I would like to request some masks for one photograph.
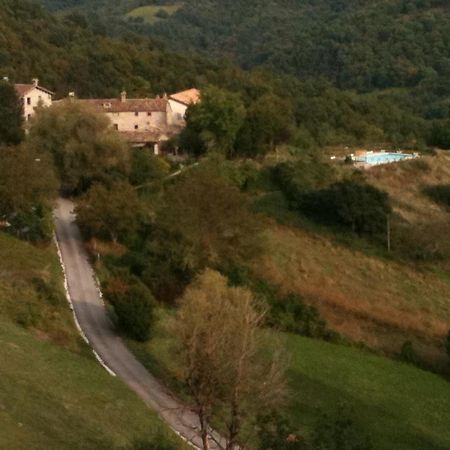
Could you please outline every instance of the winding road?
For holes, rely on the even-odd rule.
[[[157,380],[148,371],[135,357],[115,331],[104,304],[97,284],[94,272],[89,262],[87,253],[84,248],[82,238],[73,213],[74,205],[71,201],[64,199],[59,199],[55,211],[55,221],[56,235],[66,276],[68,291],[76,318],[81,329],[97,356],[108,370],[123,380],[150,407],[155,410],[164,421],[180,436],[194,447],[199,449],[203,448],[199,432],[199,422],[197,417],[188,407],[178,400]],[[224,441],[214,433],[210,443],[211,450],[221,449]],[[217,442],[221,443],[220,447]]]

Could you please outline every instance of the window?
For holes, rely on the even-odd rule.
[[[118,124],[114,124],[114,129],[116,130],[120,129],[119,128]]]
[[[139,128],[138,124],[137,126],[136,124],[134,127],[135,130],[138,130]]]
[[[27,100],[27,104],[30,105],[31,105],[31,97],[28,97]]]
[[[136,111],[135,114],[135,116],[139,116],[139,112]]]
[[[147,116],[151,116],[153,114],[151,112],[147,112]]]

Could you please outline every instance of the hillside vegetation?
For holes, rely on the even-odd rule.
[[[63,290],[62,273],[54,245],[36,247],[0,232],[0,371],[0,447],[12,449],[99,449],[132,448],[135,441],[154,441],[163,446],[165,441],[174,443],[174,448],[180,448],[180,444],[171,433],[165,430],[161,422],[147,406],[119,380],[110,376],[98,363],[89,349],[78,334]]]
[[[419,369],[356,349],[287,334],[281,336],[277,333],[270,338],[289,350],[290,359],[287,374],[289,389],[289,407],[285,414],[291,424],[292,430],[297,430],[303,436],[310,436],[324,412],[333,418],[343,404],[355,412],[364,412],[352,418],[358,425],[359,431],[369,436],[374,449],[393,450],[444,450],[450,446],[450,436],[447,424],[449,418],[450,386],[446,381],[433,374],[427,373]],[[152,339],[148,344],[128,343],[145,365],[158,373],[160,377],[169,381],[178,370],[175,362],[168,356],[173,342],[164,331],[166,318],[163,314]],[[249,448],[259,448],[253,442]]]

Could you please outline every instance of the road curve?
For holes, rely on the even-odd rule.
[[[56,234],[66,275],[68,290],[76,317],[80,326],[91,346],[106,366],[126,383],[150,407],[155,410],[166,423],[179,435],[193,446],[199,449],[203,448],[198,431],[199,422],[197,417],[189,408],[174,397],[161,383],[157,381],[135,357],[116,333],[106,310],[97,285],[96,278],[83,245],[82,238],[73,213],[74,205],[70,200],[59,199],[54,215]],[[212,438],[210,445],[212,450],[220,448]]]

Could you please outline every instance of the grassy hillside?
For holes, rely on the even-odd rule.
[[[62,275],[55,247],[36,247],[0,232],[0,424],[0,448],[17,449],[114,449],[131,445],[134,440],[140,439],[160,441],[159,430],[166,434],[166,429],[151,410],[119,380],[110,376],[97,362],[76,331],[71,312],[63,292]],[[170,439],[176,448],[180,448],[180,444],[170,432]]]
[[[310,434],[322,414],[335,414],[340,404],[345,403],[356,412],[360,428],[372,438],[375,450],[442,450],[450,448],[450,431],[447,426],[450,419],[450,384],[439,377],[408,365],[355,349],[291,335],[275,336],[290,354],[288,380],[290,389],[287,415],[294,426],[303,434]],[[130,343],[134,351],[144,363],[156,370],[167,380],[175,369],[173,360],[168,357],[171,342],[160,328],[148,344]]]
[[[162,423],[146,405],[119,380],[110,376],[93,358],[74,354],[50,343],[40,341],[24,330],[0,318],[0,380],[0,423],[0,448],[40,450],[55,449],[114,449],[131,445],[136,440],[161,441],[166,433]],[[183,445],[170,435],[175,449]]]
[[[450,448],[450,430],[448,426],[450,419],[450,383],[436,376],[403,364],[391,361],[356,350],[298,337],[288,336],[287,343],[292,356],[292,361],[289,375],[293,398],[291,414],[294,423],[310,428],[319,411],[329,411],[335,409],[339,403],[345,402],[353,406],[363,427],[370,434],[376,450],[442,450]]]
[[[399,353],[405,341],[412,341],[419,354],[427,360],[444,369],[449,366],[443,343],[450,326],[450,269],[450,252],[448,236],[450,229],[450,215],[445,209],[432,201],[424,192],[424,188],[444,183],[450,179],[450,163],[445,153],[435,157],[426,157],[413,161],[377,167],[364,172],[367,181],[388,192],[392,200],[394,211],[391,221],[393,254],[389,255],[380,247],[372,246],[350,234],[341,234],[305,221],[297,213],[289,211],[282,196],[269,194],[259,202],[263,212],[278,219],[278,224],[272,223],[266,235],[269,251],[253,265],[255,273],[262,279],[267,280],[278,286],[285,292],[296,292],[320,310],[333,329],[352,339],[392,353]]]

